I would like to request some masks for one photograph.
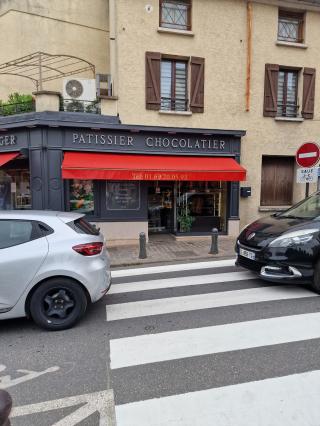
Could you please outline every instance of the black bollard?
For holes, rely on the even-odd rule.
[[[139,235],[139,259],[143,259],[147,258],[146,243],[146,236],[144,232],[141,232]]]
[[[0,390],[0,426],[10,426],[10,422],[9,417],[12,407],[12,399],[9,393],[4,390]]]
[[[211,239],[211,245],[210,249],[209,254],[218,254],[218,230],[217,228],[213,228],[212,230]]]

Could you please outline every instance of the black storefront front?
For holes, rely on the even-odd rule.
[[[123,222],[135,224],[147,222],[149,232],[169,232],[179,234],[206,233],[216,226],[223,233],[227,233],[230,222],[239,220],[239,181],[245,179],[245,170],[239,165],[241,137],[245,135],[244,131],[169,128],[120,124],[117,117],[98,116],[90,114],[43,112],[0,118],[0,211],[6,209],[40,209],[83,211],[91,221],[119,224]]]

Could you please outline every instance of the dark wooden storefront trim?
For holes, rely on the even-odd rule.
[[[28,153],[31,177],[32,207],[36,209],[66,210],[67,191],[66,186],[61,177],[61,167],[64,151],[79,151],[137,153],[154,155],[161,154],[176,155],[227,156],[235,158],[240,163],[240,150],[241,138],[246,132],[242,130],[198,129],[129,125],[120,124],[118,117],[109,117],[86,114],[45,112],[43,113],[30,113],[0,118],[0,152],[21,151]],[[106,217],[101,216],[89,218],[94,221],[148,221],[146,198],[143,196],[140,214],[133,215],[123,212]],[[228,186],[227,219],[235,220],[239,219],[239,182],[231,182]],[[151,147],[146,142],[146,138],[154,138],[154,143],[161,137],[165,142],[165,146],[168,142],[171,147]],[[119,138],[119,144],[93,143],[97,140],[103,141],[107,137],[113,138],[116,134]],[[5,145],[1,136],[16,135],[15,145]],[[180,149],[175,147],[179,140],[189,139],[188,147]],[[83,143],[79,135],[80,143],[73,143],[74,134],[83,135],[87,143]],[[129,141],[135,140],[135,145],[121,145],[120,141]],[[199,142],[203,140],[208,142]]]

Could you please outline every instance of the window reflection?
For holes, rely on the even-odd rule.
[[[94,212],[94,185],[92,180],[71,180],[70,183],[70,210],[92,215]]]
[[[178,232],[206,232],[211,231],[214,227],[221,231],[226,231],[226,206],[227,186],[226,182],[203,182],[179,182],[178,186],[177,209]]]
[[[19,210],[26,209],[31,209],[30,175],[28,162],[24,160],[18,160],[14,162],[10,162],[8,166],[0,169],[0,210],[4,210],[15,209]]]

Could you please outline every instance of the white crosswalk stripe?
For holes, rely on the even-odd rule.
[[[143,291],[167,288],[190,286],[225,282],[229,282],[253,279],[258,278],[254,274],[247,272],[234,272],[228,273],[215,274],[177,278],[161,279],[133,282],[125,284],[118,284],[113,286],[110,290],[110,294],[115,294],[127,292]]]
[[[309,314],[253,321],[187,330],[140,336],[113,340],[111,344],[111,368],[119,368],[143,364],[203,355],[277,344],[301,340],[320,338],[320,313]]]
[[[233,264],[221,260],[219,265],[213,266],[211,262],[206,262],[203,270],[196,263],[185,269],[180,265],[121,271],[116,271],[118,279],[127,278],[125,282],[114,284],[110,293],[107,308],[107,320],[109,327],[120,327],[124,335],[114,332],[110,342],[110,353],[111,371],[115,378],[116,413],[118,426],[164,426],[168,425],[191,426],[257,426],[319,426],[320,410],[314,396],[320,392],[320,365],[311,364],[309,373],[304,365],[286,366],[268,377],[257,370],[254,376],[262,379],[253,380],[250,375],[246,382],[238,383],[215,384],[213,375],[209,387],[205,375],[194,388],[184,375],[183,364],[171,364],[185,360],[190,366],[198,357],[210,357],[203,361],[208,363],[206,368],[214,368],[215,356],[235,352],[259,350],[260,358],[269,347],[276,351],[289,350],[286,345],[302,344],[320,339],[320,313],[316,310],[308,311],[308,303],[317,300],[316,294],[306,287],[266,284],[255,280],[257,276],[242,270],[234,272]],[[174,384],[184,380],[190,388],[178,387],[179,391],[173,395],[169,385],[165,387],[160,378],[158,388],[154,382],[148,383],[148,371],[155,369],[161,377],[161,369],[169,369],[166,378]],[[248,320],[233,318],[231,322],[210,323],[210,313],[222,308],[232,310],[243,319],[243,312],[254,312]],[[306,311],[284,315],[278,307],[282,303],[296,303],[304,301]],[[195,322],[188,325],[179,322],[179,315],[191,316],[193,311],[199,313],[193,318],[200,318],[202,311],[207,321],[200,326]],[[117,394],[117,387],[121,388],[121,376],[125,381],[124,386],[135,390],[125,396]],[[166,317],[176,318],[176,329],[168,331]],[[146,333],[150,323],[158,325],[155,332]],[[264,318],[259,317],[259,306],[264,305]],[[186,269],[197,274],[193,276],[186,276]],[[207,268],[216,269],[214,273],[206,274]],[[166,278],[166,273],[175,274],[174,278]],[[131,324],[134,319],[140,321],[135,325]],[[277,367],[277,357],[272,361]],[[206,283],[205,294],[201,290]],[[150,275],[151,279],[145,279],[145,275]],[[229,265],[231,272],[225,272]],[[159,289],[164,293],[159,297]],[[226,268],[220,273],[220,267]],[[237,368],[241,371],[241,364]]]
[[[185,271],[195,270],[200,269],[228,267],[235,265],[235,259],[230,259],[226,260],[222,260],[205,262],[198,262],[186,264],[179,264],[149,267],[129,269],[116,270],[111,273],[114,278],[119,277],[136,276],[140,276],[148,274],[155,274],[172,272]]]
[[[300,426],[319,426],[320,412],[320,406],[318,399],[320,392],[320,370],[300,374],[225,387],[143,401],[116,406],[116,418],[119,426],[202,426]]]
[[[110,321],[125,319],[145,316],[166,314],[174,312],[180,312],[221,307],[226,306],[230,306],[248,303],[257,303],[267,301],[298,298],[313,297],[314,293],[304,289],[296,288],[283,288],[276,286],[267,287],[248,289],[214,293],[157,299],[135,302],[131,302],[111,305],[107,306],[107,319]]]

